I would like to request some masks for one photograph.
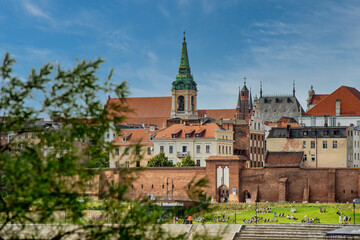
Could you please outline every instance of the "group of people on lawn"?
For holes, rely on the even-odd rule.
[[[351,217],[349,216],[343,215],[343,212],[339,210],[338,212],[337,210],[337,215],[339,215],[339,224],[343,223],[342,224],[350,223],[351,221]]]

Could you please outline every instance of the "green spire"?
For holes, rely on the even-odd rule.
[[[195,80],[194,82],[193,77],[191,74],[189,63],[186,42],[185,33],[184,31],[184,36],[182,45],[182,49],[180,63],[178,74],[176,77],[176,79],[173,83],[172,90],[197,90]]]

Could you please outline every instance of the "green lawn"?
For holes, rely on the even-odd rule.
[[[258,218],[263,217],[263,219],[275,219],[275,222],[269,222],[270,224],[277,223],[301,223],[301,220],[305,219],[306,214],[310,219],[315,218],[320,219],[320,223],[339,223],[339,215],[335,214],[339,210],[343,212],[342,216],[346,215],[351,217],[351,224],[353,224],[353,204],[320,204],[284,203],[258,203],[256,207],[260,208],[271,207],[271,213],[258,213]],[[256,213],[255,208],[256,208],[255,204],[237,203],[239,204],[215,204],[205,213],[200,214],[194,217],[194,219],[204,217],[208,220],[212,220],[218,216],[222,217],[223,213],[226,217],[230,216],[228,223],[234,223],[235,217],[235,211],[236,213],[236,222],[243,224],[243,219],[250,220]],[[355,220],[360,225],[360,204],[356,206]],[[286,219],[287,214],[292,215],[291,208],[296,208],[297,212],[293,215],[299,220]],[[318,212],[320,208],[326,208],[326,212],[322,213]],[[277,217],[281,213],[285,213],[283,217]],[[274,212],[278,213],[276,217],[274,217]],[[263,220],[259,223],[265,223]],[[207,223],[215,223],[211,222],[207,221]]]

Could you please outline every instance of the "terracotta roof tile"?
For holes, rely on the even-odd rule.
[[[185,134],[187,133],[185,132],[189,132],[194,130],[196,133],[201,132],[205,129],[205,134],[202,135],[197,138],[215,138],[215,129],[222,129],[215,123],[209,123],[201,126],[199,125],[192,125],[194,126],[187,125],[185,126],[181,124],[174,124],[167,128],[162,130],[156,135],[155,139],[170,139],[172,138],[172,134],[180,132],[179,136],[176,138],[186,138]],[[192,135],[187,138],[196,138],[196,134],[192,134]]]
[[[236,115],[236,109],[205,109],[201,110],[198,110],[198,113],[199,117],[205,117],[205,115],[206,113],[206,116],[212,118],[216,120],[223,119],[234,119]]]
[[[318,104],[318,103],[329,95],[330,94],[314,94],[311,99],[310,104],[310,105],[314,104],[314,105]]]
[[[149,129],[122,129],[118,137],[113,140],[113,144],[118,145],[127,145],[135,143],[148,144],[152,144],[152,142],[150,139],[151,136],[155,136],[159,131],[160,130],[153,131],[149,131]],[[127,137],[127,141],[123,142],[123,137]]]
[[[265,163],[265,167],[299,167],[303,157],[303,152],[268,152],[266,156]]]
[[[324,98],[316,105],[305,113],[304,116],[320,116],[327,115],[332,116],[336,115],[336,100],[339,99],[341,100],[341,106],[340,115],[360,115],[360,93],[357,89],[345,86],[341,86],[331,94]]]
[[[109,98],[105,106],[108,110],[110,115],[121,116],[125,114],[126,118],[123,123],[134,124],[139,124],[144,123],[149,125],[151,124],[156,125],[160,128],[164,128],[166,125],[166,120],[170,118],[172,101],[172,97],[135,97],[131,98],[126,98],[123,105],[133,111],[127,112],[122,111],[119,113],[115,112],[112,107],[113,105],[118,106],[122,101],[118,98]],[[205,115],[216,120],[223,119],[234,119],[236,113],[236,109],[199,109],[198,112],[199,117],[204,117]]]

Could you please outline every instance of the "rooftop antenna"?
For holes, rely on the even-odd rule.
[[[295,79],[293,82],[293,97],[295,97]]]
[[[260,99],[262,96],[262,92],[263,94],[262,89],[262,80],[260,83]]]

